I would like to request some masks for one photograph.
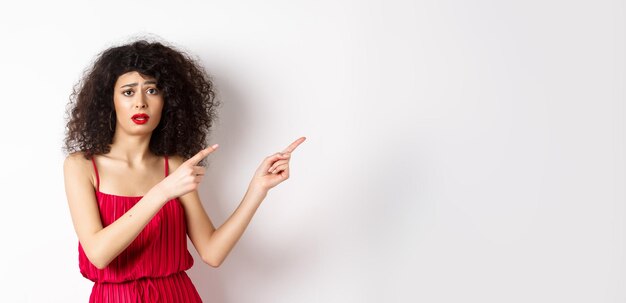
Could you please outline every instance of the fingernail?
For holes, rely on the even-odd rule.
[[[215,149],[216,148],[220,145],[219,144],[215,144],[212,146],[211,147]]]

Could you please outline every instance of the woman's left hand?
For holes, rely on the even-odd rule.
[[[300,137],[281,152],[272,155],[265,158],[255,173],[250,184],[250,186],[267,192],[270,189],[289,178],[289,161],[292,153],[298,145],[300,145],[307,138],[303,137]]]

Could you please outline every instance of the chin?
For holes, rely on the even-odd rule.
[[[130,129],[124,129],[125,132],[130,135],[147,135],[152,133],[156,128],[156,126],[149,126],[143,125],[140,127],[134,127],[137,125],[133,125]]]

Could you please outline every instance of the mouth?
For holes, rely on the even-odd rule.
[[[147,123],[150,117],[146,114],[136,114],[132,116],[131,119],[135,124],[143,124]]]

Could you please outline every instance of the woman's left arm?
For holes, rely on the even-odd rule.
[[[267,195],[268,190],[289,178],[289,161],[291,154],[296,147],[306,139],[302,136],[280,153],[275,154],[265,158],[255,173],[239,206],[219,228],[215,229],[202,205],[197,191],[195,190],[184,195],[179,198],[184,209],[187,223],[187,232],[194,246],[204,262],[213,267],[220,266],[245,231],[257,209]],[[172,166],[174,170],[185,161],[180,157],[172,157]]]

